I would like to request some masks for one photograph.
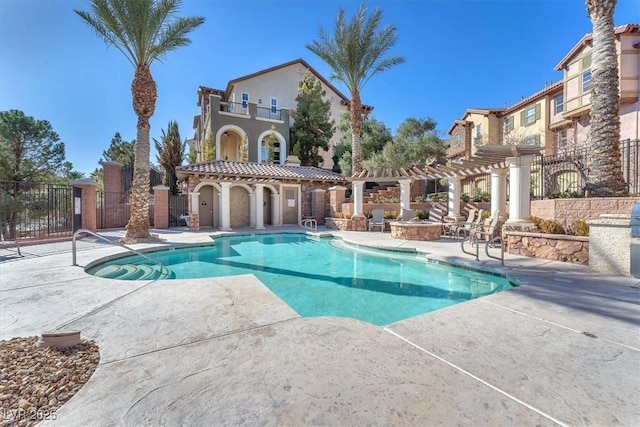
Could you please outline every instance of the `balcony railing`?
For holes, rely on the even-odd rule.
[[[280,109],[275,109],[264,107],[257,107],[257,117],[274,120],[282,120],[282,116],[281,111]]]
[[[224,102],[220,102],[220,111],[223,112],[233,113],[236,114],[249,115],[249,108],[247,103],[243,104],[244,103]]]

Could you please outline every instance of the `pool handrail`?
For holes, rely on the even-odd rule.
[[[146,255],[141,252],[127,246],[119,242],[110,240],[107,238],[97,233],[90,230],[84,229],[79,229],[73,233],[72,240],[72,266],[77,266],[76,247],[76,239],[79,234],[88,234],[103,240],[108,243],[114,244],[134,253],[135,254],[147,259],[156,264],[160,266],[160,274],[164,274],[168,276],[170,274],[170,270],[159,261],[152,258]],[[168,271],[165,274],[163,270]]]

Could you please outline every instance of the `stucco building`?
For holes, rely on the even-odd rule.
[[[218,89],[202,86],[198,87],[198,104],[200,112],[194,119],[195,136],[189,142],[195,149],[198,154],[198,161],[202,160],[207,147],[215,147],[215,160],[240,161],[240,146],[245,138],[248,145],[248,161],[260,163],[267,161],[267,151],[268,138],[276,137],[274,157],[275,163],[284,164],[290,149],[289,130],[293,123],[299,85],[308,71],[320,81],[325,94],[325,100],[330,101],[330,117],[337,126],[341,114],[349,111],[349,99],[303,59],[301,58],[228,81],[225,89]],[[323,161],[322,168],[332,169],[333,146],[339,142],[342,135],[337,128],[326,152],[322,151]],[[364,106],[367,113],[374,108],[369,106]]]

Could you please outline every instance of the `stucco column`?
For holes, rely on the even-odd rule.
[[[221,201],[220,205],[221,221],[221,231],[231,231],[230,222],[230,189],[231,183],[227,182],[220,182],[221,190]]]
[[[398,181],[400,184],[400,209],[410,209],[411,181],[412,180],[406,179],[402,179]]]
[[[190,201],[189,217],[190,217],[189,227],[191,231],[199,231],[199,198],[200,192],[189,192],[188,196]]]
[[[83,178],[85,179],[75,180],[70,182],[71,186],[81,188],[82,193],[81,208],[81,213],[82,221],[81,228],[93,231],[97,231],[97,196],[96,192],[97,184],[95,180],[88,178]]]
[[[251,227],[255,227],[256,223],[256,192],[254,191],[253,193],[249,193],[249,202],[250,206],[249,207],[250,210],[249,215],[250,215],[249,220],[249,226]]]
[[[352,185],[353,187],[353,191],[354,211],[353,216],[363,216],[363,197],[364,181],[353,181]]]
[[[330,210],[329,217],[336,217],[337,213],[342,211],[342,205],[345,200],[346,187],[338,185],[329,188],[328,190],[330,193]]]
[[[272,210],[272,224],[275,226],[282,226],[281,213],[282,208],[280,202],[280,193],[272,193],[271,198],[272,204],[271,202]]]
[[[491,216],[496,210],[500,210],[499,218],[502,222],[507,218],[506,204],[506,180],[507,168],[496,168],[491,170]]]
[[[448,206],[448,214],[447,216],[456,221],[458,221],[463,218],[460,215],[460,200],[461,180],[459,176],[458,176],[448,178],[449,183]]]
[[[505,223],[509,225],[515,225],[525,227],[530,227],[533,225],[528,219],[530,215],[530,182],[531,166],[534,156],[528,155],[529,156],[512,157],[504,159],[509,168],[509,192],[510,196],[509,205],[509,218]]]
[[[154,193],[154,228],[161,229],[165,229],[169,228],[169,186],[157,185],[153,187]]]
[[[254,213],[255,221],[255,229],[264,229],[264,227],[263,198],[264,184],[255,184],[255,201],[253,209]]]

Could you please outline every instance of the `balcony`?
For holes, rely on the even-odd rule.
[[[222,101],[219,103],[220,109],[219,107],[219,112],[244,115],[249,116],[250,115],[249,110],[248,103],[238,103]]]
[[[275,120],[282,121],[282,110],[278,109],[263,107],[257,107],[256,117],[271,120]]]

